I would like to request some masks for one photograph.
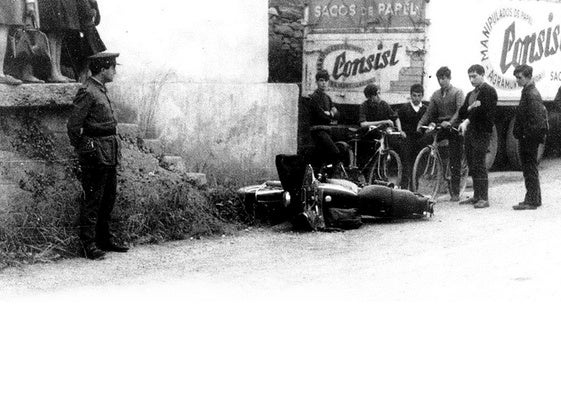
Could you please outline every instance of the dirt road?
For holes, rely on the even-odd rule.
[[[237,236],[136,247],[126,254],[112,254],[104,261],[66,260],[59,263],[4,270],[0,274],[0,369],[4,370],[0,390],[8,392],[223,392],[227,391],[266,392],[503,392],[558,391],[561,344],[561,321],[556,317],[561,296],[561,265],[558,251],[561,222],[561,162],[557,160],[542,164],[543,207],[535,211],[516,212],[510,207],[524,195],[520,174],[493,175],[489,209],[480,210],[439,201],[432,219],[396,222],[372,221],[358,230],[332,233],[293,233],[285,227],[247,230]]]
[[[196,289],[199,294],[207,291],[210,297],[216,289],[251,294],[309,291],[315,289],[374,300],[465,299],[533,299],[560,295],[561,266],[557,249],[559,228],[561,223],[561,163],[558,159],[543,162],[541,172],[544,206],[536,211],[515,212],[510,207],[523,198],[523,187],[521,173],[494,174],[491,181],[490,208],[480,210],[443,201],[438,203],[433,218],[410,221],[390,221],[372,220],[358,230],[332,233],[293,233],[285,226],[263,229],[249,229],[238,235],[213,239],[193,240],[157,245],[136,247],[126,254],[111,254],[104,261],[66,260],[56,264],[27,266],[22,269],[7,269],[0,273],[0,295],[12,295],[103,286],[120,286],[164,283]]]

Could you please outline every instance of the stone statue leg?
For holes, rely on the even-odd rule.
[[[22,70],[22,74],[21,78],[24,83],[45,83],[44,81],[39,79],[33,75],[33,68],[31,64],[24,64]]]
[[[0,25],[0,83],[5,84],[14,85],[18,85],[22,83],[19,79],[17,79],[9,75],[4,74],[4,62],[7,48],[8,38],[9,26],[5,25]]]
[[[64,76],[61,72],[61,65],[62,37],[60,33],[54,32],[49,32],[47,35],[49,42],[51,62],[51,75],[47,82],[54,83],[61,83],[76,82],[72,79]]]
[[[86,66],[80,73],[78,81],[81,83],[85,83],[87,79],[91,76],[91,72],[90,71]]]

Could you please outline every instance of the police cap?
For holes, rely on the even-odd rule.
[[[116,62],[116,58],[119,56],[119,53],[101,52],[88,57],[89,63],[91,64],[95,64],[104,68],[108,68],[114,65],[120,65]]]

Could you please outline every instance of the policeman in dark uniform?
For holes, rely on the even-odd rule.
[[[71,144],[77,152],[82,172],[81,179],[84,195],[81,205],[80,224],[80,237],[84,247],[86,257],[90,259],[100,259],[104,257],[106,251],[125,252],[129,249],[114,239],[110,229],[110,223],[111,213],[116,199],[117,181],[116,168],[120,158],[120,143],[116,134],[117,122],[115,118],[111,102],[107,94],[105,84],[112,81],[116,73],[116,59],[120,54],[103,52],[89,57],[89,65],[92,75],[79,90],[74,100],[72,113],[67,124],[67,129]]]

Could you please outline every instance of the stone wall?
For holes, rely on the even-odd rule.
[[[25,145],[40,144],[41,141],[31,140],[33,129],[40,130],[41,134],[53,141],[56,154],[60,155],[62,159],[68,156],[71,150],[66,133],[66,123],[71,110],[72,101],[80,85],[76,84],[54,84],[34,85],[30,84],[15,87],[6,85],[0,85],[0,151],[13,151],[25,149]]]
[[[301,83],[302,79],[302,58],[303,36],[303,27],[302,23],[304,4],[304,0],[269,0],[269,82],[297,83]]]

